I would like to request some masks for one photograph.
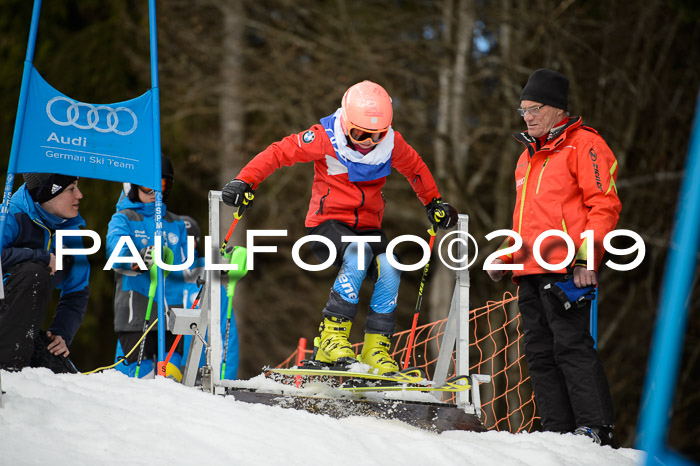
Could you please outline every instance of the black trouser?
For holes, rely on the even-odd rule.
[[[379,242],[368,243],[372,250],[374,256],[385,253],[389,242],[384,231],[380,229],[364,230],[357,230],[342,222],[335,220],[329,220],[315,227],[307,228],[307,234],[323,236],[331,240],[335,246],[337,254],[334,265],[338,267],[342,266],[344,251],[351,243],[342,241],[342,236],[379,236],[382,240]],[[316,242],[310,242],[309,244],[314,254],[322,263],[329,258],[328,248],[324,243]],[[368,270],[370,277],[376,276],[376,268],[372,267]]]
[[[607,379],[594,346],[594,341],[590,334],[590,301],[580,307],[573,307],[568,310],[547,290],[542,289],[544,285],[562,279],[562,274],[540,274],[521,277],[518,302],[524,330],[525,353],[538,409],[544,430],[569,432],[580,426],[594,427],[614,424],[614,415]]]
[[[5,299],[0,302],[0,367],[19,369],[30,365],[35,346],[35,340],[38,336],[47,312],[47,307],[52,291],[50,280],[50,270],[48,266],[40,262],[28,261],[13,266],[4,273],[4,283]]]

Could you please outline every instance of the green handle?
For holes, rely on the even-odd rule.
[[[226,363],[228,352],[228,343],[230,328],[230,323],[232,315],[232,303],[236,284],[247,272],[247,249],[243,247],[234,247],[231,249],[226,249],[223,254],[224,258],[228,259],[230,264],[237,264],[237,270],[231,270],[227,271],[228,281],[226,288],[226,293],[228,300],[226,318],[227,322],[225,335],[224,348],[224,355],[221,368],[221,373],[220,377],[224,379],[226,368]]]
[[[149,298],[154,299],[157,286],[157,272],[158,268],[155,262],[155,249],[152,249],[151,255],[154,261],[150,269],[150,277]],[[172,250],[166,246],[163,246],[162,250],[163,254],[163,261],[165,264],[172,265],[174,260],[174,254]],[[167,270],[163,270],[164,278],[171,272]]]
[[[154,301],[153,297],[149,297],[147,309],[145,317],[145,321],[147,324],[150,320],[150,317],[152,309],[153,301]]]
[[[224,258],[228,259],[230,264],[237,264],[237,270],[228,270],[227,273],[229,280],[229,284],[227,287],[227,296],[231,296],[233,293],[233,288],[231,287],[232,281],[235,288],[235,282],[236,282],[245,276],[247,272],[247,250],[245,247],[237,246],[230,251],[228,251],[224,254]]]
[[[234,247],[233,251],[223,256],[229,259],[230,264],[237,264],[237,270],[231,270],[227,271],[228,279],[226,290],[228,300],[227,313],[227,319],[231,318],[232,304],[232,300],[237,282],[247,274],[247,249],[244,247]]]

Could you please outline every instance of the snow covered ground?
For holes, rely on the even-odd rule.
[[[637,465],[645,458],[642,451],[596,446],[583,437],[545,433],[515,435],[495,432],[479,433],[454,431],[437,434],[418,429],[401,422],[355,417],[339,420],[294,410],[240,402],[231,397],[216,396],[183,386],[166,379],[134,380],[114,371],[91,375],[55,375],[44,369],[26,369],[19,373],[1,372],[4,406],[0,411],[0,465],[93,465],[97,464],[160,465],[348,465],[532,465],[536,466],[587,465]]]

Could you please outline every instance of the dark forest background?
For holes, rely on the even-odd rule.
[[[163,151],[173,159],[177,178],[167,209],[196,218],[207,233],[207,191],[221,188],[260,150],[286,135],[306,129],[337,108],[344,90],[365,78],[381,83],[394,98],[394,125],[425,160],[438,181],[443,198],[470,216],[470,232],[478,239],[481,253],[471,275],[471,304],[476,308],[516,288],[508,280],[494,285],[480,268],[493,246],[483,236],[496,229],[510,228],[514,197],[513,169],[522,147],[510,137],[525,128],[515,110],[521,88],[532,71],[543,66],[559,70],[571,80],[569,111],[600,132],[619,159],[618,189],[624,206],[618,226],[641,234],[647,246],[645,261],[632,272],[617,272],[603,266],[600,277],[599,351],[609,376],[617,417],[617,436],[623,447],[633,445],[649,348],[700,79],[700,4],[691,0],[608,1],[542,0],[441,0],[315,1],[267,0],[172,0],[158,2],[158,37]],[[241,343],[240,378],[256,376],[264,364],[276,364],[292,352],[299,336],[314,337],[334,274],[332,270],[314,273],[301,271],[291,260],[291,245],[303,235],[313,170],[310,165],[299,165],[276,172],[256,192],[255,206],[240,223],[235,241],[240,245],[245,229],[288,229],[290,236],[275,242],[280,252],[260,256],[254,269],[237,286],[235,308]],[[148,1],[44,0],[34,63],[41,74],[55,87],[76,100],[98,103],[126,101],[149,89]],[[6,167],[11,144],[32,6],[28,0],[0,0],[0,154]],[[696,275],[681,370],[672,413],[671,446],[698,458],[700,431],[700,325]],[[101,271],[106,261],[104,250],[92,257],[90,307],[70,354],[80,370],[89,370],[112,361],[116,340],[112,327],[113,273]],[[401,234],[425,235],[425,212],[403,177],[396,173],[386,184],[385,228],[391,238]],[[80,210],[89,227],[103,236],[122,186],[99,180],[81,180],[85,197]],[[454,277],[434,260],[421,319],[422,323],[447,316]],[[398,330],[409,328],[421,273],[404,273],[400,294]],[[355,326],[353,340],[361,339],[361,325]]]

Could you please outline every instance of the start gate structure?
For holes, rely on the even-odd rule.
[[[469,269],[455,271],[455,283],[448,318],[417,327],[411,356],[430,378],[439,384],[453,375],[468,375],[472,386],[471,390],[452,394],[436,394],[436,404],[452,407],[480,419],[485,428],[515,432],[532,430],[536,420],[534,401],[521,348],[522,344],[519,315],[514,303],[517,298],[507,293],[500,301],[489,302],[483,307],[469,310]],[[206,270],[205,291],[201,306],[201,312],[185,317],[170,315],[180,322],[179,329],[191,329],[182,333],[198,334],[200,338],[193,338],[182,382],[188,386],[194,386],[200,371],[202,390],[221,395],[231,392],[232,381],[220,379],[223,343],[220,332],[206,330],[220,328],[220,313],[210,311],[220,309],[221,270]],[[220,252],[221,191],[209,191],[209,237],[205,237],[205,251],[208,263],[224,265]],[[468,257],[468,215],[459,215],[455,245],[457,258]],[[408,331],[394,335],[392,356],[397,360],[404,360],[407,349]],[[288,367],[309,356],[313,351],[300,345],[279,367]],[[202,348],[206,348],[206,364],[200,370],[197,365]]]

